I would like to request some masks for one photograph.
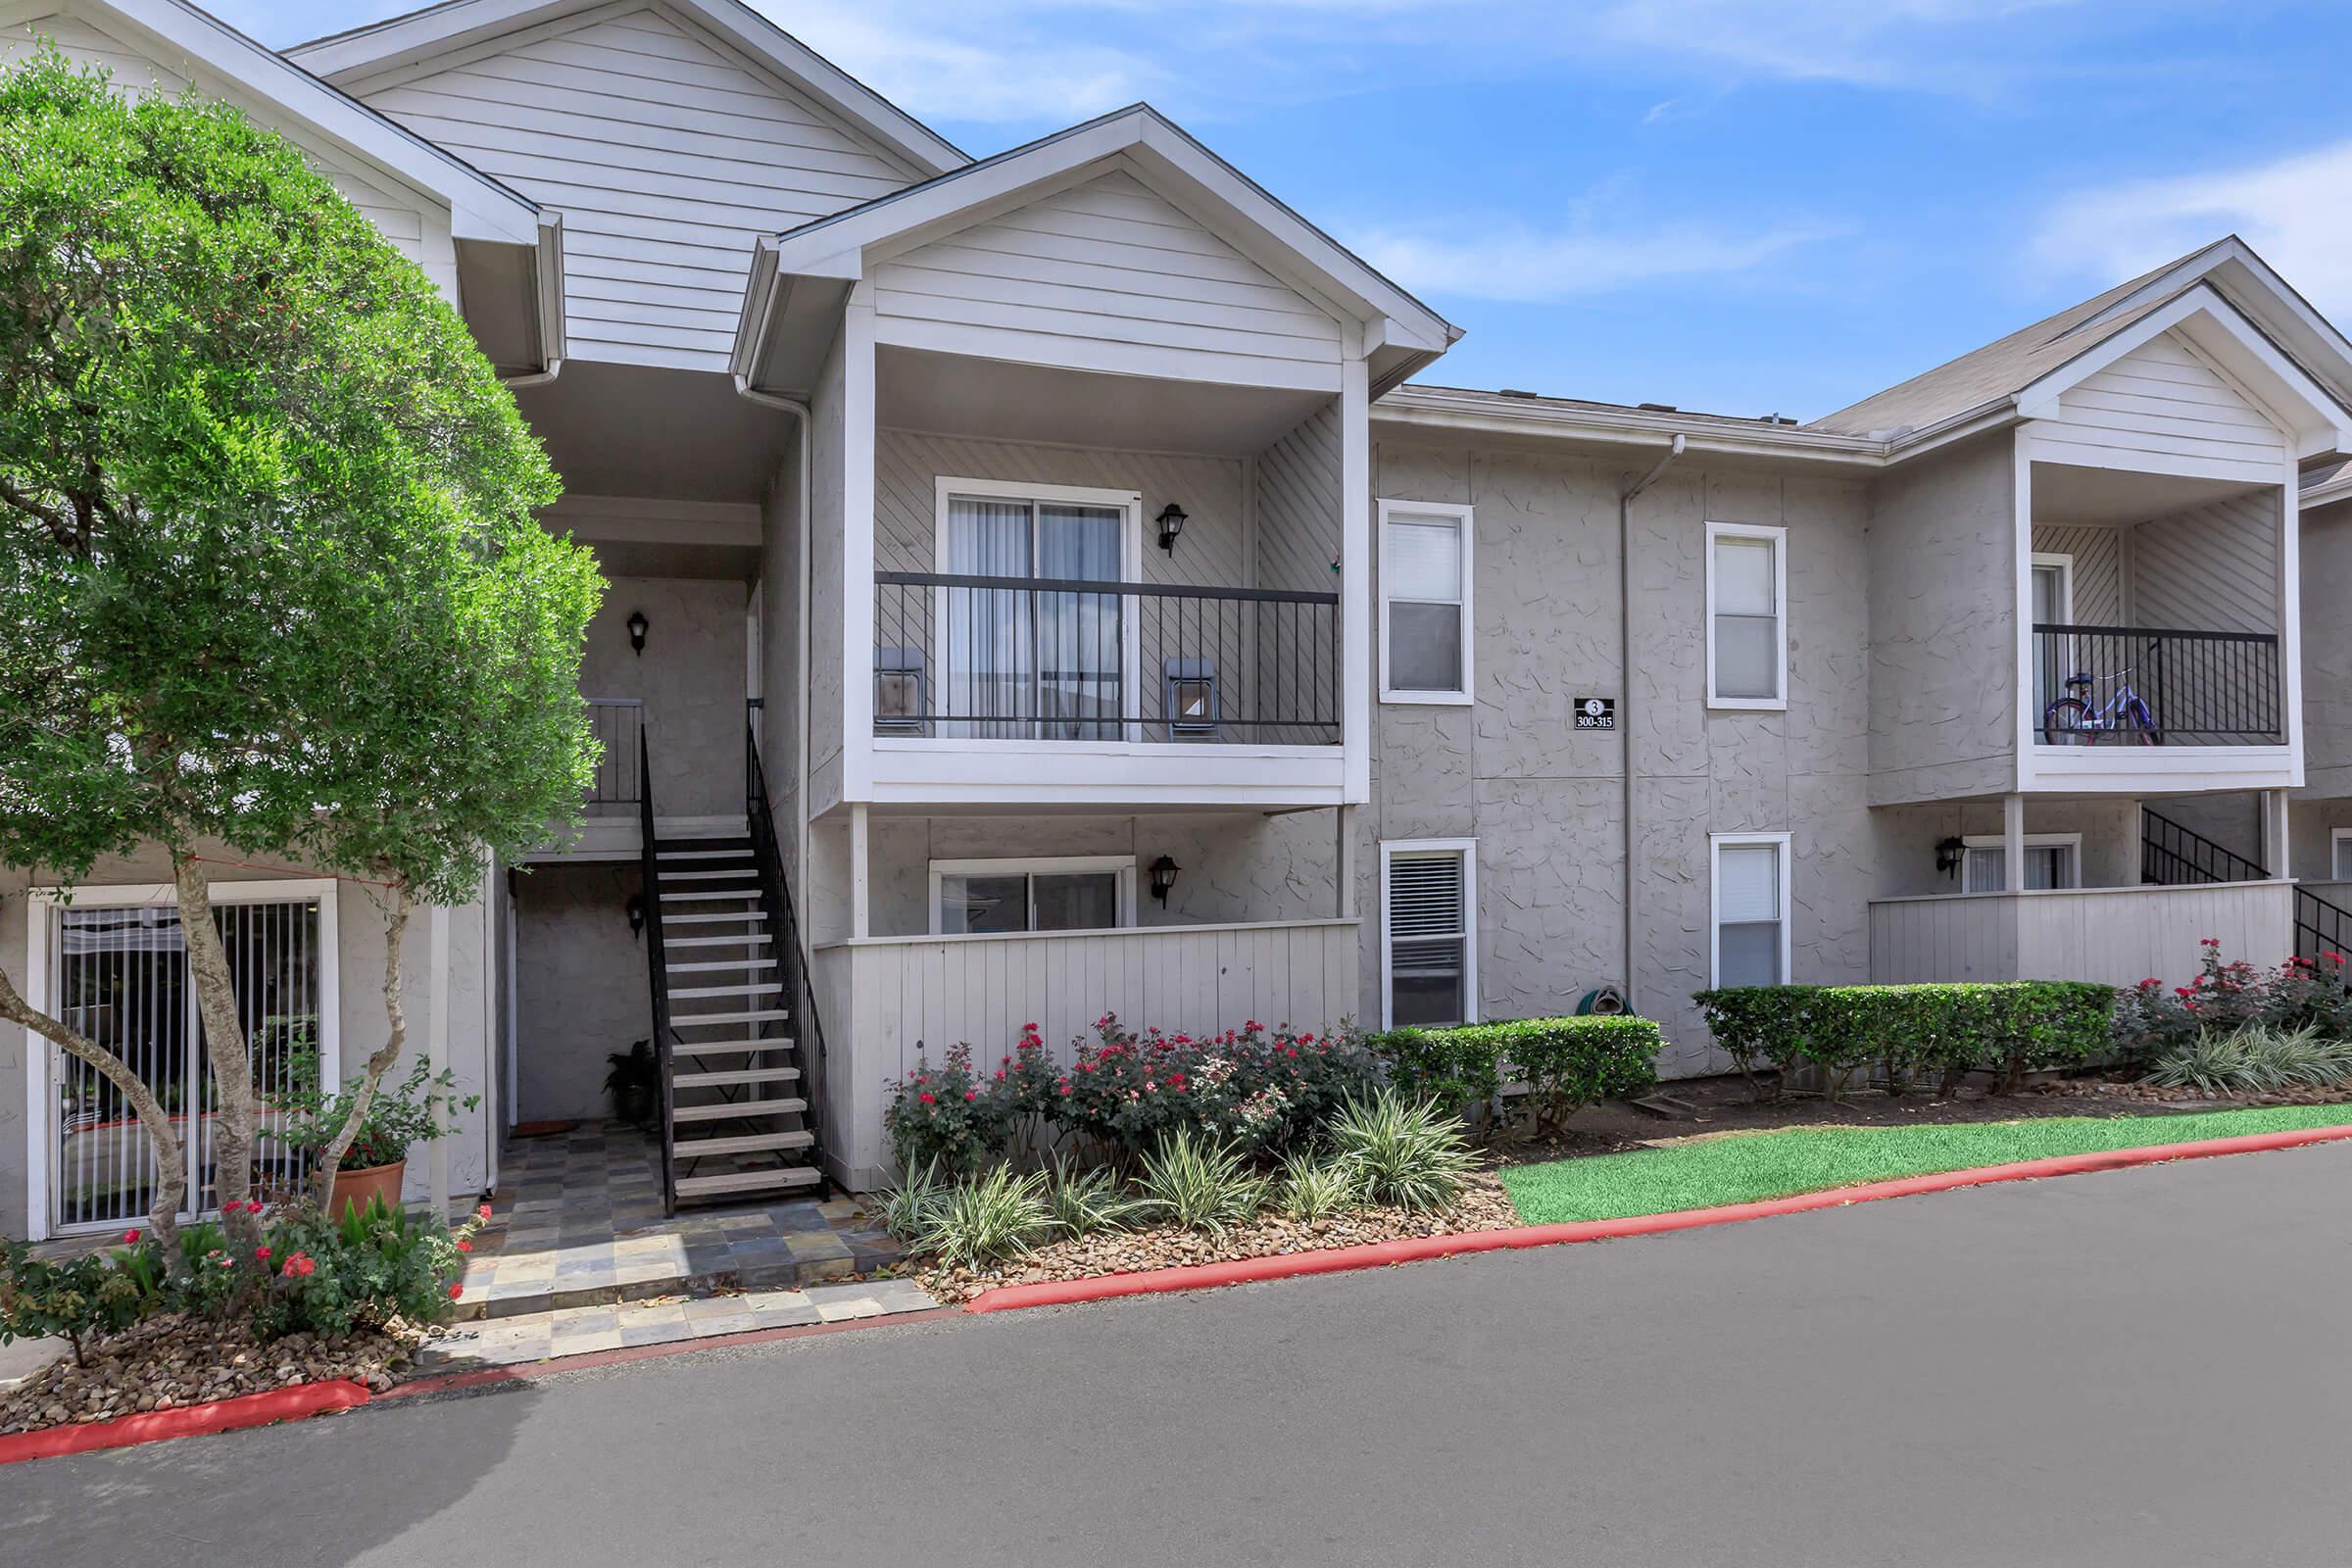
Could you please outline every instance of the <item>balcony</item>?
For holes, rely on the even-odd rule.
[[[2278,637],[2268,633],[2160,630],[2130,627],[2037,623],[2033,626],[2036,742],[2050,747],[2277,746],[2287,742]]]
[[[2029,979],[2092,981],[2128,988],[2152,975],[2172,982],[2194,974],[2204,955],[2203,938],[2218,938],[2225,954],[2270,963],[2296,950],[2296,885],[2283,881],[2242,882],[1971,894],[1876,900],[1869,905],[1871,979],[1876,983],[1976,982]]]

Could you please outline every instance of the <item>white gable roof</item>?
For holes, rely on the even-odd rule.
[[[980,223],[1119,173],[1178,210],[1249,263],[1352,330],[1351,345],[1370,363],[1376,391],[1401,380],[1445,352],[1461,332],[1145,104],[1136,105],[760,242],[733,355],[733,370],[753,385],[782,389],[805,378],[806,367],[783,368],[778,355],[804,359],[829,335],[821,322],[856,280],[876,276],[886,263]]]
[[[292,47],[285,56],[329,80],[343,86],[501,35],[569,17],[639,8],[601,0],[450,0],[443,4]],[[663,0],[664,4],[807,90],[833,112],[927,175],[947,172],[970,162],[966,154],[738,0]]]

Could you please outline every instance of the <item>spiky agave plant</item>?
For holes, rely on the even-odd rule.
[[[900,1185],[885,1197],[882,1212],[885,1227],[892,1237],[903,1244],[911,1245],[928,1229],[945,1188],[935,1158],[906,1171]]]
[[[1265,1205],[1272,1184],[1253,1171],[1238,1147],[1215,1144],[1187,1128],[1170,1133],[1144,1159],[1136,1182],[1143,1214],[1155,1221],[1215,1235],[1252,1219]]]
[[[1042,1172],[1016,1173],[1007,1165],[997,1165],[983,1174],[951,1184],[940,1191],[914,1245],[917,1250],[934,1254],[943,1265],[978,1267],[1023,1256],[1051,1235],[1054,1224],[1046,1200],[1046,1175]]]
[[[1045,1199],[1054,1224],[1062,1235],[1074,1240],[1097,1232],[1122,1230],[1132,1223],[1143,1206],[1141,1200],[1123,1191],[1116,1175],[1105,1167],[1080,1168],[1064,1154],[1055,1156]]]
[[[1446,1209],[1457,1200],[1475,1161],[1458,1118],[1427,1102],[1408,1102],[1390,1088],[1371,1097],[1348,1102],[1334,1117],[1327,1132],[1338,1158],[1352,1169],[1364,1199],[1371,1203],[1422,1212]]]
[[[1357,1172],[1344,1159],[1322,1158],[1307,1151],[1297,1151],[1287,1157],[1277,1180],[1278,1205],[1286,1215],[1304,1223],[1328,1219],[1354,1207],[1361,1201]]]

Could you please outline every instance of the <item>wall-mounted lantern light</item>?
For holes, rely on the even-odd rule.
[[[1175,502],[1170,502],[1156,517],[1159,547],[1172,556],[1174,546],[1189,516]]]
[[[641,937],[647,918],[647,907],[643,894],[631,894],[626,903],[626,916],[634,939]]]
[[[1150,868],[1152,896],[1165,907],[1181,867],[1169,856],[1161,855]]]
[[[625,623],[633,652],[641,657],[644,650],[650,623],[641,609],[633,612]]]
[[[1936,871],[1946,875],[1954,875],[1960,870],[1965,858],[1965,845],[1963,840],[1957,837],[1947,837],[1936,845]]]

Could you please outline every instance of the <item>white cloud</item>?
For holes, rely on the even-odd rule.
[[[2040,14],[2072,12],[2079,0],[1808,0],[1798,5],[1759,5],[1750,0],[1623,0],[1601,6],[1591,21],[1601,37],[1641,51],[1704,57],[1752,75],[1974,93],[2003,80],[2034,52],[2038,41],[2021,24]]]
[[[2326,314],[2352,317],[2352,209],[2341,198],[2352,185],[2352,139],[2233,171],[2127,182],[2082,192],[2063,202],[2048,215],[2034,244],[2034,255],[2047,270],[2112,283],[2139,273],[2235,231]]]
[[[803,42],[916,117],[974,122],[1061,126],[1151,96],[1166,79],[1152,58],[1113,45],[1073,41],[1078,28],[1025,25],[1024,5],[946,5],[917,0],[873,0],[860,5],[754,2]]]
[[[1788,223],[1746,233],[1705,224],[1678,223],[1616,233],[1583,225],[1551,231],[1483,220],[1463,221],[1359,236],[1354,247],[1367,261],[1409,289],[1434,295],[1526,302],[1552,302],[1603,293],[1638,284],[1681,277],[1718,276],[1748,271],[1777,257],[1842,232],[1827,223]]]

